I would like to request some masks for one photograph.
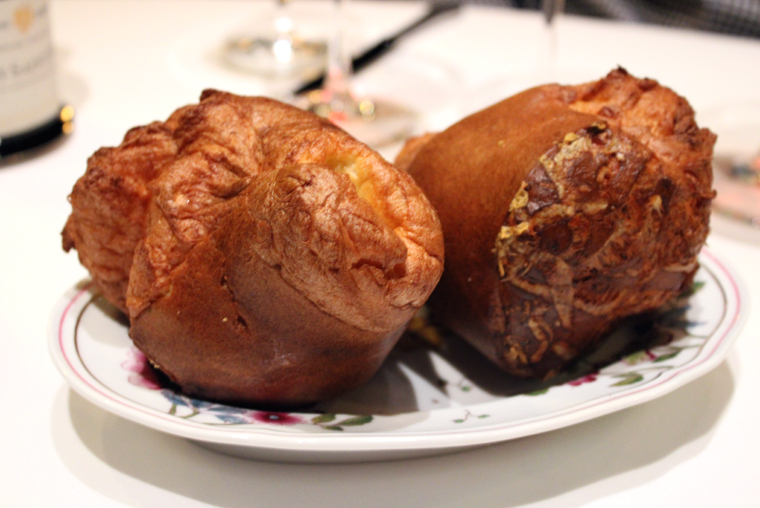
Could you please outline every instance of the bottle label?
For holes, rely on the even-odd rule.
[[[46,0],[0,0],[0,137],[19,135],[41,125],[55,117],[60,106],[57,95],[52,44],[51,45],[48,4]]]

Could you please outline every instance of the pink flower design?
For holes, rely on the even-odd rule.
[[[128,382],[134,385],[153,390],[160,390],[162,387],[155,373],[149,364],[146,356],[138,348],[131,347],[128,353],[128,358],[120,366],[128,371],[134,373],[129,375]]]
[[[278,412],[250,411],[245,415],[253,422],[281,425],[293,425],[301,423],[305,423],[301,417],[293,415],[289,413]]]
[[[571,386],[579,386],[586,383],[590,383],[596,381],[598,373],[592,373],[587,375],[569,382],[567,383]]]

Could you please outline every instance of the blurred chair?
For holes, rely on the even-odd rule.
[[[648,23],[752,37],[760,37],[760,0],[566,0],[565,13],[634,22]],[[541,0],[460,0],[464,3],[486,4],[529,9],[540,9]]]

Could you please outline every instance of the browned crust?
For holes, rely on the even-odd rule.
[[[556,372],[610,329],[620,317],[657,307],[678,293],[691,279],[697,267],[696,257],[707,235],[710,202],[712,198],[710,160],[715,136],[695,125],[692,112],[685,100],[651,80],[636,80],[620,68],[598,82],[571,88],[551,84],[523,92],[460,122],[420,147],[408,169],[438,210],[444,228],[447,269],[430,303],[441,319],[504,369],[516,375],[546,377]]]
[[[171,125],[155,122],[146,126],[133,129],[128,132],[119,148],[101,148],[88,159],[87,172],[76,183],[69,198],[72,205],[72,212],[63,231],[63,246],[66,251],[76,247],[81,262],[91,273],[94,281],[106,298],[127,314],[126,293],[134,248],[143,235],[148,208],[151,198],[147,184],[157,176],[166,162],[176,155],[176,146],[171,139]]]
[[[341,130],[311,114],[271,100],[206,91],[198,105],[178,109],[167,122],[130,131],[146,138],[155,130],[159,147],[132,155],[128,138],[122,146],[106,150],[107,158],[91,158],[87,173],[76,185],[71,199],[73,211],[64,231],[64,248],[77,247],[80,258],[108,299],[130,314],[132,338],[145,354],[189,394],[232,403],[298,405],[324,399],[363,383],[374,373],[414,312],[426,301],[442,272],[443,247],[438,216],[413,180]],[[124,193],[122,182],[129,177],[136,191]],[[105,257],[115,245],[120,247],[115,261]]]

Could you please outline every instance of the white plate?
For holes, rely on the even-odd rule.
[[[366,386],[331,403],[303,412],[280,413],[242,409],[191,399],[170,389],[151,386],[151,380],[135,371],[141,371],[145,361],[131,344],[124,319],[85,283],[68,291],[54,309],[49,330],[49,345],[55,363],[71,387],[91,402],[115,414],[157,430],[187,438],[214,449],[246,457],[281,461],[324,462],[379,460],[431,455],[489,444],[569,426],[659,397],[707,373],[724,359],[748,312],[747,294],[731,271],[712,254],[703,250],[695,291],[659,312],[655,320],[636,319],[621,328],[600,350],[550,385],[511,379],[458,341],[447,341],[447,349],[434,351],[425,347],[397,348],[381,370]],[[619,347],[627,348],[621,359],[598,367],[605,357],[620,355]],[[662,335],[672,336],[672,341],[662,344]]]

